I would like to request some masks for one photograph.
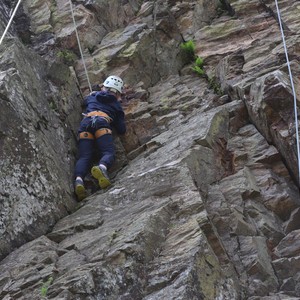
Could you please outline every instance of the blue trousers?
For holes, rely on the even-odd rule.
[[[83,138],[79,139],[78,146],[79,154],[79,158],[76,164],[75,169],[75,179],[78,175],[83,178],[87,175],[90,170],[94,155],[96,154],[100,157],[99,164],[104,164],[108,169],[112,165],[115,159],[115,149],[113,141],[113,138],[111,134],[105,134],[96,139]],[[87,131],[93,134],[99,129],[102,128],[107,127],[103,120],[99,118],[98,122],[94,120],[92,122],[91,118],[85,118],[81,123],[78,133]]]

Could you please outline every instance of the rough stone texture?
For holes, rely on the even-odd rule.
[[[27,241],[47,232],[49,227],[53,226],[58,219],[65,215],[75,204],[72,197],[70,173],[72,169],[70,163],[74,160],[71,155],[71,147],[74,143],[70,123],[77,119],[71,111],[72,107],[67,104],[63,94],[58,95],[58,90],[46,82],[47,70],[42,59],[37,55],[24,47],[21,43],[13,39],[8,39],[2,46],[0,85],[1,117],[0,126],[0,136],[1,144],[0,153],[1,175],[0,179],[1,189],[1,209],[0,228],[1,236],[0,257],[7,255],[11,250]],[[74,88],[71,75],[69,73],[68,86]],[[60,107],[56,109],[55,102],[59,102]],[[70,91],[65,96],[70,96]]]
[[[128,84],[123,102],[129,130],[123,138],[116,137],[117,161],[110,173],[113,177],[113,186],[107,190],[93,193],[75,208],[71,187],[72,173],[74,164],[76,127],[80,119],[80,97],[88,92],[87,82],[78,49],[68,1],[26,1],[22,5],[10,33],[15,38],[8,38],[1,49],[0,97],[1,105],[0,134],[1,177],[0,206],[1,226],[0,299],[7,299],[84,299],[241,299],[300,299],[299,192],[293,102],[287,68],[273,1],[250,0],[220,1],[108,1],[75,1],[73,6],[90,78],[93,83],[100,82],[110,73],[122,76]],[[299,5],[290,0],[280,3],[294,75],[296,91],[299,95]],[[203,58],[206,77],[199,77],[191,71],[192,63],[187,62],[180,46],[181,41],[195,39],[197,55]],[[7,20],[9,2],[0,4],[0,28]]]

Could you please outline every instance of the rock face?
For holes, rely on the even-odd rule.
[[[0,224],[1,239],[0,252],[0,257],[4,257],[14,248],[46,232],[57,220],[66,215],[69,210],[76,205],[72,196],[70,173],[72,169],[71,164],[74,160],[71,146],[75,144],[73,140],[74,136],[70,124],[79,119],[77,115],[73,110],[75,106],[80,109],[80,105],[67,103],[69,97],[78,94],[74,79],[69,71],[65,86],[69,87],[69,91],[60,93],[58,88],[47,81],[47,68],[45,60],[31,50],[26,48],[18,39],[8,37],[1,46],[0,100],[1,104],[0,139],[1,175],[0,180],[1,190],[0,195],[1,199],[0,208],[1,213]]]
[[[72,5],[91,83],[99,83],[110,74],[120,75],[128,85],[123,103],[126,114],[128,131],[124,137],[116,137],[117,159],[110,173],[113,178],[113,186],[106,190],[94,192],[80,204],[76,202],[72,189],[72,176],[76,154],[76,130],[80,120],[82,97],[88,93],[88,83],[79,54],[69,1],[24,0],[6,40],[0,47],[0,98],[1,108],[0,131],[0,233],[0,299],[231,299],[299,299],[300,253],[299,237],[300,233],[299,210],[300,205],[293,96],[273,1],[134,1],[77,1]],[[299,91],[299,5],[290,0],[280,4],[297,95]],[[195,61],[189,61],[180,43],[194,39],[196,55],[204,59],[204,77],[191,70]],[[0,29],[4,30],[10,10],[15,3],[4,1],[0,6]]]

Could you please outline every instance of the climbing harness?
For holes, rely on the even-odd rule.
[[[100,117],[104,119],[109,123],[112,121],[112,118],[111,118],[105,113],[101,111],[93,111],[86,114],[84,113],[82,114],[86,117]]]
[[[95,116],[92,116],[91,119],[91,127],[94,128],[95,128],[97,123],[97,118],[99,117]]]
[[[73,9],[72,0],[69,0],[70,6],[73,22],[76,35],[78,45],[81,56],[81,57],[83,64],[85,72],[87,78],[88,84],[90,91],[91,92],[92,92],[92,88],[88,74],[85,62],[81,45],[78,32],[77,30],[77,26],[75,18]]]
[[[91,118],[91,127],[94,128],[96,127],[97,119],[100,118],[104,119],[107,123],[110,123],[112,120],[107,114],[101,111],[93,111],[85,114],[84,112],[83,114],[85,118]],[[112,134],[112,130],[108,128],[101,128],[97,130],[96,130],[94,134],[94,135],[91,133],[87,131],[79,133],[79,139],[97,139],[102,136],[108,134]]]
[[[2,44],[2,40],[3,41],[6,34],[12,22],[15,15],[20,4],[22,0],[19,0],[13,12],[7,25],[3,34],[2,35],[2,36],[0,40],[0,45]]]
[[[94,135],[92,133],[88,132],[82,132],[80,133],[79,134],[79,139],[94,139]]]
[[[297,109],[297,99],[294,85],[293,80],[289,58],[283,27],[281,19],[281,15],[277,0],[275,0],[276,9],[277,9],[278,20],[281,32],[287,64],[294,100],[294,110],[295,120],[296,138],[297,148],[298,170],[298,182],[300,186],[300,152],[299,137]],[[90,91],[92,92],[92,89],[85,62],[80,41],[79,36],[77,29],[77,26],[74,14],[72,0],[69,0],[72,17],[78,45],[81,56]],[[16,5],[16,6],[2,35],[0,41],[0,45],[1,45],[7,33],[16,13],[19,6],[22,0],[19,0]],[[156,5],[156,0],[155,3]]]
[[[293,75],[292,75],[290,63],[288,53],[283,27],[281,19],[281,15],[277,0],[275,0],[276,7],[277,11],[278,19],[280,27],[285,53],[288,68],[290,80],[291,85],[294,99],[294,112],[295,118],[296,138],[297,148],[298,168],[298,182],[300,186],[300,151],[298,125],[297,106],[297,99],[294,85],[293,80]]]
[[[95,135],[96,139],[97,139],[102,136],[108,134],[112,134],[112,130],[107,128],[102,128],[98,129],[95,133]]]
[[[102,128],[98,129],[95,133],[95,135],[94,135],[91,133],[86,131],[84,132],[79,133],[79,139],[95,139],[95,138],[97,139],[102,136],[108,134],[112,134],[112,130],[107,128]]]

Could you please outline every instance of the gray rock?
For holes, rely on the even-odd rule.
[[[76,129],[80,120],[80,101],[88,92],[87,79],[79,52],[68,0],[48,3],[48,1],[24,2],[5,42],[0,48],[0,100],[1,104],[0,133],[0,230],[1,234],[0,299],[195,299],[299,299],[299,276],[300,272],[297,217],[300,205],[291,90],[277,20],[269,12],[275,9],[272,3],[263,5],[257,1],[230,1],[237,17],[232,17],[218,6],[219,1],[122,1],[82,0],[72,3],[88,72],[92,83],[101,83],[108,74],[115,74],[123,77],[127,85],[123,104],[126,114],[128,131],[124,137],[115,136],[117,159],[111,173],[113,185],[104,191],[91,187],[89,197],[78,204],[73,197],[72,175],[76,153]],[[297,92],[300,72],[297,49],[299,21],[297,3],[286,1],[281,3],[284,23],[288,25],[287,44],[291,57]],[[195,55],[204,59],[205,76],[200,77],[191,69],[195,62],[187,62],[180,43],[191,39],[195,41]],[[10,4],[5,0],[0,6],[0,31],[8,20]]]

